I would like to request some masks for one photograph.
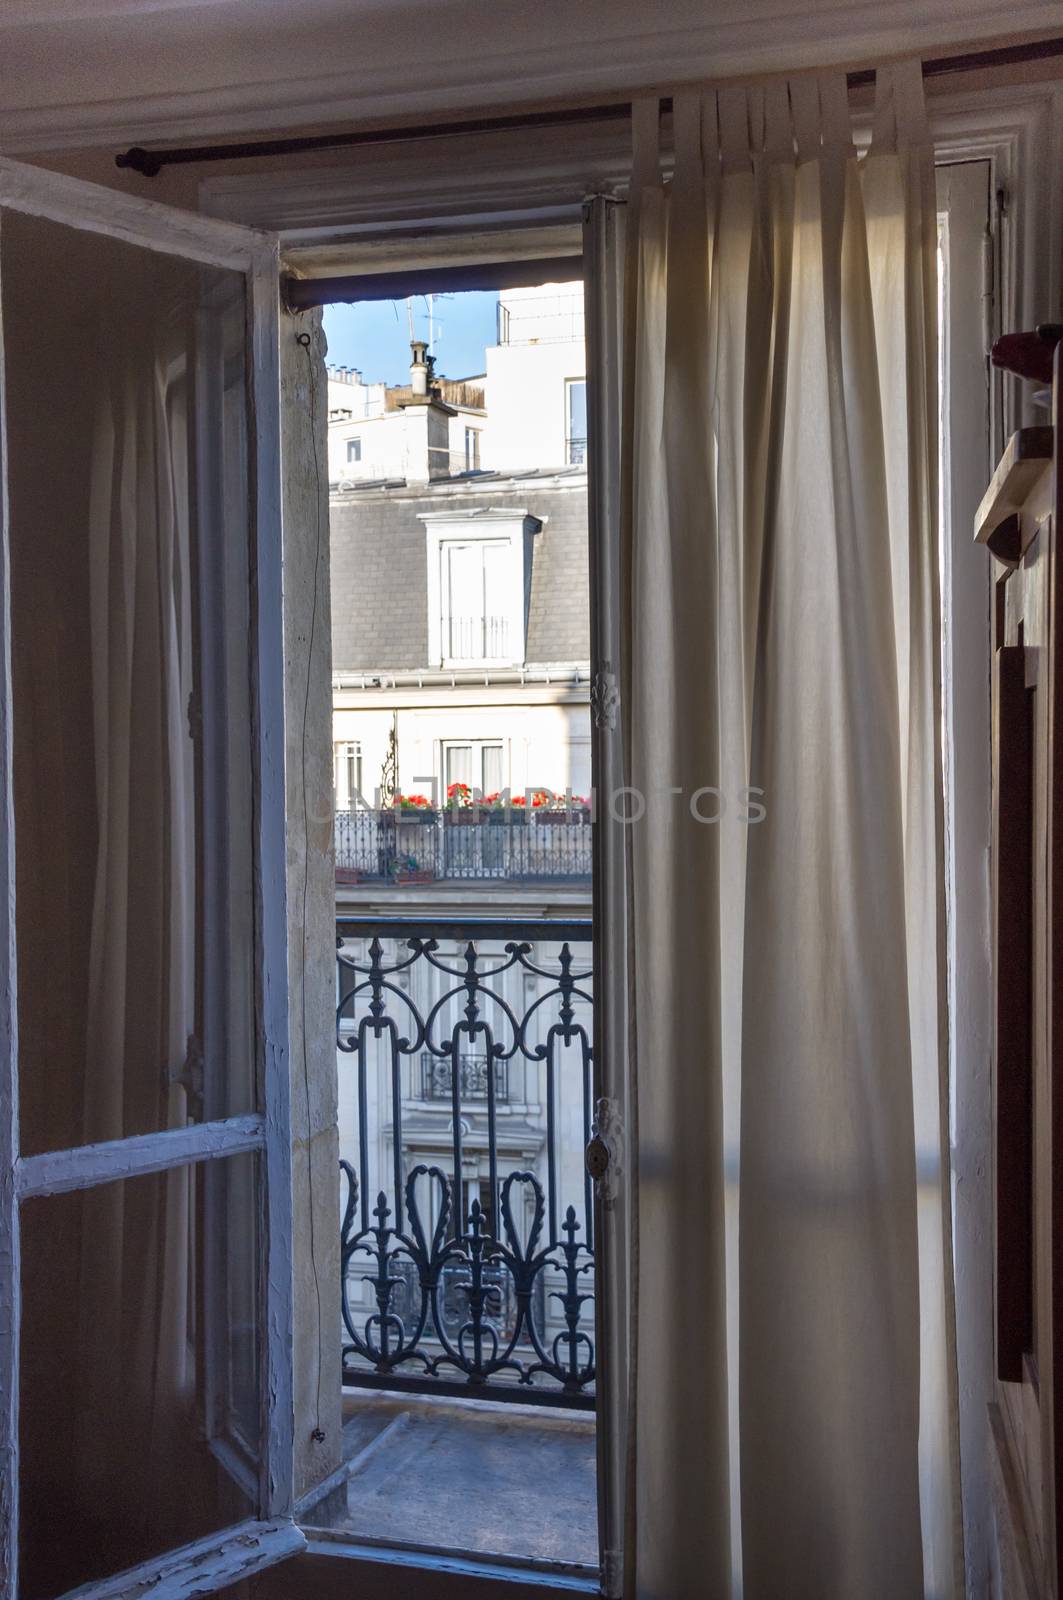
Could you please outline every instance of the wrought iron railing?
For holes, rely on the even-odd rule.
[[[590,926],[588,922],[338,920],[338,1037],[341,1060],[341,1162],[345,1203],[341,1231],[344,1383],[591,1408],[595,1402],[593,1190],[582,1158],[590,1134],[593,1054]],[[446,1085],[446,1101],[425,1092],[427,1082]]]
[[[409,812],[369,809],[336,812],[335,818],[336,879],[342,883],[372,882],[421,885],[439,880],[494,879],[508,881],[591,880],[592,826],[581,811],[553,813],[550,818],[523,815],[518,807],[508,811],[482,812],[467,818],[459,812]]]
[[[453,1063],[451,1059],[439,1057],[426,1050],[421,1054],[422,1092],[425,1101],[451,1101],[453,1092]],[[472,1053],[464,1052],[459,1055],[460,1093],[463,1100],[486,1101],[488,1093],[489,1058],[486,1053]],[[496,1100],[508,1101],[508,1062],[496,1059],[492,1064],[495,1082],[494,1091]]]

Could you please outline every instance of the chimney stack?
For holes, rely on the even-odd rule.
[[[412,393],[415,398],[426,398],[429,391],[429,365],[427,357],[427,342],[419,340],[411,340],[412,358],[410,372]]]
[[[449,439],[449,420],[455,409],[445,404],[433,382],[433,361],[425,341],[411,340],[411,399],[398,402],[405,415],[406,476],[408,483],[425,484],[436,478],[448,476],[450,468]]]

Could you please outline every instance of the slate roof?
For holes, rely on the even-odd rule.
[[[529,665],[581,662],[589,660],[589,604],[586,477],[581,467],[509,473],[481,472],[444,480],[414,492],[401,481],[369,484],[330,497],[333,669],[338,672],[400,671],[428,667],[427,566],[425,530],[418,513],[519,505],[545,524],[533,540],[533,563],[527,629],[526,661]]]

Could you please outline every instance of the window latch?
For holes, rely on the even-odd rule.
[[[610,1152],[608,1144],[601,1134],[595,1134],[586,1146],[585,1155],[585,1162],[587,1171],[590,1177],[596,1182],[604,1178],[610,1162]]]

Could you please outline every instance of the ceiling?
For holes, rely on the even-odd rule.
[[[565,96],[602,94],[732,73],[878,59],[1000,37],[1000,0],[743,0],[516,0],[194,0],[0,0],[0,147],[12,153],[151,140],[196,140],[245,130],[482,109]],[[1013,33],[1060,31],[1060,0],[1019,0],[1005,12]]]

